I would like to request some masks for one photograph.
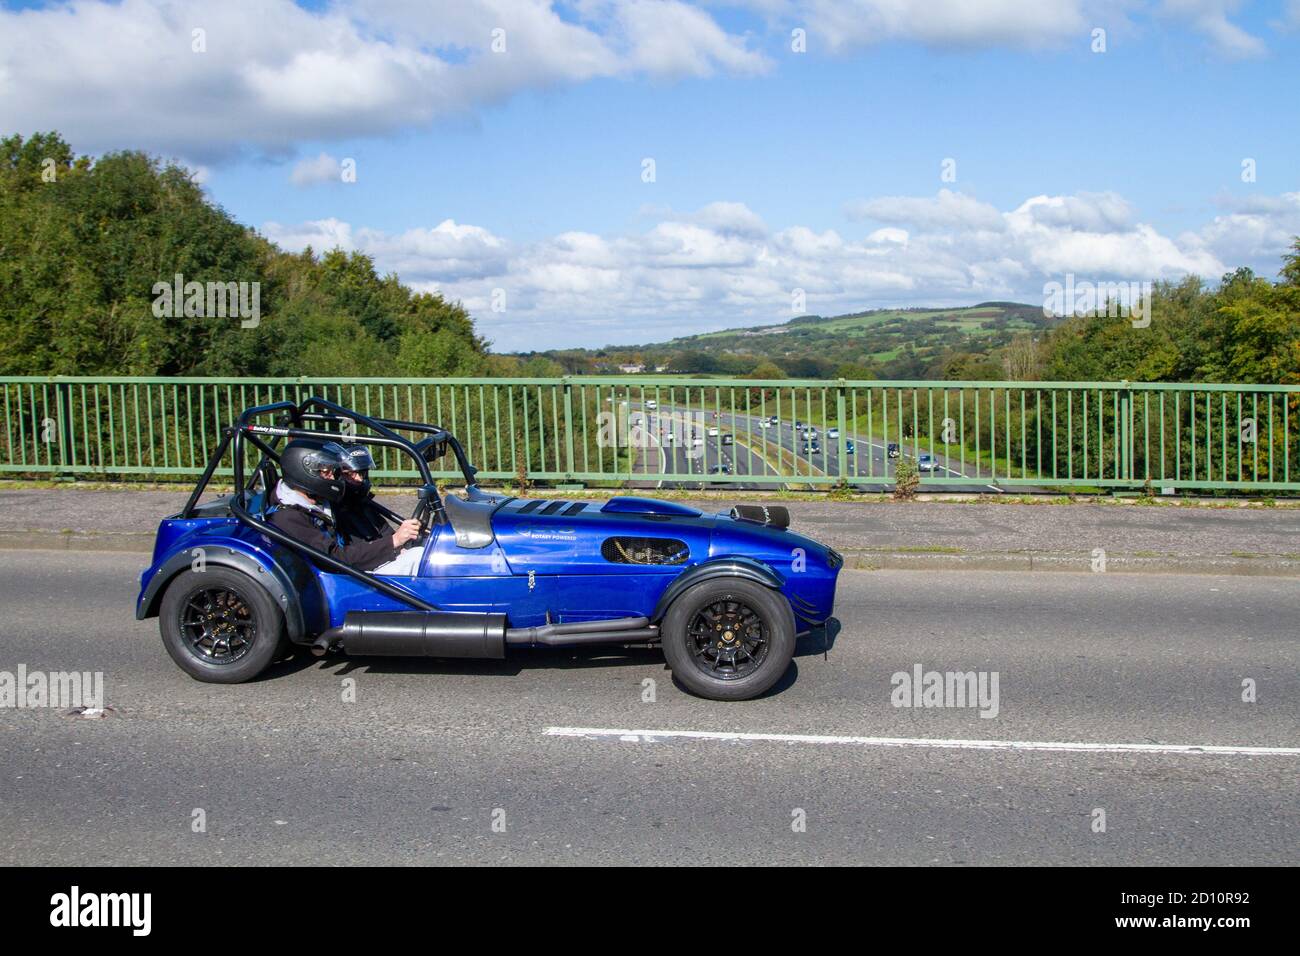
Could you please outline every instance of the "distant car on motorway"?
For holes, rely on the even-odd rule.
[[[772,415],[767,418],[767,423],[772,426],[780,426],[780,421],[777,415]]]
[[[931,454],[921,454],[918,459],[918,469],[923,472],[934,472],[938,467],[937,463]]]
[[[770,428],[774,423],[769,419],[760,419],[759,424],[761,428]]]
[[[721,444],[725,446],[726,445],[734,445],[734,436],[730,433],[724,433],[721,437]]]
[[[732,474],[732,468],[729,464],[723,463],[721,464],[715,465],[710,468],[710,474]]]
[[[836,440],[840,437],[838,427],[832,427],[827,429],[826,436],[829,440]]]
[[[674,434],[670,432],[663,434],[662,441],[665,444],[674,444],[676,439]]]
[[[658,405],[656,400],[650,399],[644,403],[646,409],[657,409]]]
[[[891,459],[895,459],[899,457],[899,447],[897,443],[889,443],[887,446],[887,456]]]
[[[803,451],[808,454],[820,453],[821,449],[818,441],[814,439],[803,442]]]
[[[707,431],[708,437],[713,438],[718,437],[720,433],[720,429],[716,426],[710,426]]]
[[[845,439],[845,455],[854,455],[856,450],[855,447],[855,443],[851,440]]]
[[[816,440],[819,436],[817,429],[814,427],[807,427],[802,432],[802,437],[805,441]]]
[[[705,439],[699,436],[695,436],[692,440],[691,444],[696,447],[703,446],[705,443]]]

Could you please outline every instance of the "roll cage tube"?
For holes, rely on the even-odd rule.
[[[259,439],[259,435],[272,436],[274,441],[280,438],[345,438],[360,443],[392,447],[411,452],[413,447],[402,439],[377,436],[356,437],[307,429],[248,424],[241,428],[238,440],[248,439],[264,451],[264,456],[248,482],[250,488],[267,457],[277,457],[273,449]],[[445,522],[445,513],[425,461],[417,457],[421,472],[428,478],[420,490],[420,498],[415,515],[427,529],[430,517],[438,524]]]
[[[193,517],[193,510],[237,432],[237,426],[231,426],[223,429],[223,439],[209,461],[186,504],[180,513],[182,520]],[[246,409],[242,414],[239,421],[241,425],[255,417],[279,411],[286,413],[294,421],[301,422],[299,407],[294,402],[282,401],[275,403]],[[242,481],[236,483],[236,496],[247,490]],[[267,448],[263,445],[265,460]]]
[[[396,448],[413,457],[424,484],[417,514],[423,509],[425,525],[430,514],[445,522],[445,514],[426,459],[415,444],[396,433],[395,429],[419,432],[451,447],[468,485],[473,485],[475,471],[455,437],[440,427],[388,419],[374,419],[314,395],[298,405],[287,400],[244,410],[236,424],[224,430],[223,437],[180,515],[184,518],[192,517],[193,509],[228,447],[232,450],[235,494],[231,496],[230,511],[240,522],[280,544],[307,557],[326,568],[364,582],[396,600],[422,611],[438,610],[414,594],[388,580],[354,568],[309,545],[303,544],[250,514],[243,504],[244,493],[250,490],[267,459],[279,461],[275,446],[281,438],[326,437]],[[356,436],[300,428],[307,422],[334,424],[344,421],[362,425],[376,434]],[[244,442],[250,442],[263,454],[252,476],[245,482]],[[282,414],[282,425],[255,425],[253,419],[278,412]]]
[[[312,396],[298,404],[287,400],[246,409],[240,416],[237,427],[248,425],[256,418],[281,412],[281,427],[291,424],[300,428],[305,421],[339,424],[345,421],[363,424],[387,440],[379,441],[372,437],[313,432],[303,432],[310,437],[319,437],[323,434],[353,442],[385,445],[398,448],[415,458],[425,486],[434,484],[425,465],[427,460],[418,447],[394,433],[394,428],[428,435],[439,444],[450,446],[468,488],[474,486],[477,469],[471,464],[460,442],[443,427],[424,423],[366,416],[317,396]],[[227,428],[221,443],[212,456],[181,513],[182,518],[192,517],[193,511],[233,437],[233,429]],[[267,460],[279,463],[279,457],[274,448],[283,435],[274,434],[269,445],[246,429],[245,434],[264,455],[246,483],[237,484],[244,491],[250,491],[258,473]],[[323,408],[324,412],[308,411],[313,407]],[[390,517],[400,518],[389,510]]]
[[[381,577],[358,570],[318,549],[298,541],[268,523],[252,516],[244,507],[241,493],[232,496],[230,503],[231,512],[240,522],[282,545],[337,573],[342,573],[368,584],[387,596],[422,611],[436,611],[436,607],[407,590]],[[243,445],[246,436],[252,428],[268,429],[262,433],[279,434],[280,438],[293,433],[319,435],[324,434],[319,432],[311,433],[301,429],[277,429],[272,426],[255,426],[245,423],[235,429],[232,442],[236,488],[244,488]]]
[[[377,435],[356,436],[328,433],[331,437],[346,438],[362,443],[399,448],[413,458],[421,475],[423,486],[414,516],[420,521],[423,530],[427,530],[431,518],[440,523],[445,521],[445,515],[427,462],[412,443],[399,435],[383,421],[377,420],[317,396],[312,396],[288,411],[292,422],[299,426],[309,421],[336,422],[348,421],[363,425]],[[273,449],[254,438],[258,434],[272,436],[276,442],[281,437],[320,437],[322,433],[307,429],[253,425],[251,419],[274,409],[273,405],[247,410],[240,418],[240,435],[236,437],[235,482],[237,488],[244,488],[243,471],[242,440],[245,434],[267,453],[274,455]],[[415,427],[418,423],[393,422],[400,427],[409,426]],[[323,409],[327,414],[307,411],[313,407]]]
[[[444,443],[451,447],[459,469],[464,477],[467,485],[475,485],[477,469],[469,462],[468,457],[458,439],[443,427],[388,419],[372,419],[376,424],[405,431],[412,431],[430,435],[437,443]],[[334,424],[345,420],[354,421],[359,420],[352,415],[324,415],[317,413],[304,413],[302,417],[306,420]],[[356,442],[362,438],[354,438]]]

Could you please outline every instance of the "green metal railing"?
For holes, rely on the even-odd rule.
[[[901,456],[922,460],[921,484],[934,487],[1224,489],[1258,492],[1300,492],[1299,386],[1104,382],[980,382],[692,379],[675,377],[581,376],[539,379],[252,379],[91,377],[2,377],[4,426],[0,439],[0,473],[110,477],[197,475],[225,427],[247,406],[319,394],[372,416],[433,422],[456,433],[486,481],[541,481],[643,486],[721,484],[760,487],[889,486]],[[380,455],[379,477],[414,477],[410,464],[389,449]]]

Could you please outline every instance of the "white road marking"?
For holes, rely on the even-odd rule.
[[[597,738],[617,738],[621,741],[650,743],[668,739],[683,739],[721,741],[740,741],[906,748],[1110,753],[1133,753],[1198,755],[1300,756],[1300,747],[1231,746],[1209,745],[1069,742],[879,737],[674,730],[642,730],[565,727],[547,727],[543,734],[548,736]]]

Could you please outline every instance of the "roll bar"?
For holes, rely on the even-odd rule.
[[[244,505],[243,496],[251,490],[267,461],[280,462],[276,447],[281,438],[324,438],[399,449],[414,459],[423,483],[421,498],[438,522],[445,521],[445,513],[423,450],[397,432],[408,431],[429,435],[436,444],[451,448],[468,487],[475,486],[475,471],[458,440],[443,427],[385,418],[373,418],[315,395],[296,404],[287,400],[245,409],[235,424],[224,429],[223,436],[179,516],[191,519],[198,501],[228,448],[232,451],[235,490],[230,503],[231,512],[237,520],[274,541],[335,572],[364,582],[390,597],[426,612],[437,608],[390,580],[354,568],[322,551],[294,539],[249,512]],[[357,435],[303,428],[308,423],[335,425],[347,421],[368,428],[373,434]],[[253,445],[262,454],[250,477],[245,478],[245,442]],[[269,415],[279,415],[279,424],[257,424],[254,420]]]

